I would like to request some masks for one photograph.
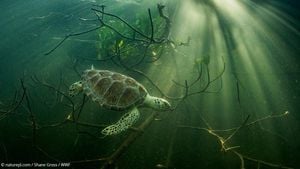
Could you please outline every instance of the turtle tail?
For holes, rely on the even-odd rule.
[[[108,126],[101,131],[102,134],[107,136],[110,135],[115,135],[120,133],[121,132],[126,130],[136,122],[139,117],[139,112],[137,108],[133,108],[133,109],[122,116],[120,120],[116,122],[116,123],[109,126]]]

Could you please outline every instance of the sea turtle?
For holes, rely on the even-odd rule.
[[[78,94],[82,91],[94,101],[98,103],[103,107],[107,109],[119,111],[127,111],[116,123],[109,126],[103,129],[101,133],[104,135],[114,135],[119,133],[127,129],[134,124],[135,121],[139,118],[139,114],[138,107],[144,106],[152,108],[156,110],[169,110],[171,106],[169,102],[162,98],[151,96],[147,91],[144,86],[132,78],[122,74],[115,72],[107,70],[98,70],[93,67],[84,71],[81,77],[81,81],[76,82],[72,84],[69,88],[69,95],[72,97]]]

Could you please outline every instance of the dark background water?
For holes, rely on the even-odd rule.
[[[165,93],[172,96],[181,96],[185,89],[175,84],[172,80],[184,84],[185,79],[190,84],[197,76],[198,61],[206,57],[210,57],[209,71],[212,78],[222,71],[222,58],[224,58],[226,68],[222,78],[213,83],[207,91],[215,91],[222,87],[219,92],[197,94],[189,97],[179,104],[176,100],[170,100],[173,106],[178,105],[175,111],[161,112],[157,118],[124,152],[116,162],[118,168],[158,168],[164,166],[171,168],[240,168],[240,159],[233,151],[222,152],[219,141],[216,137],[204,130],[197,130],[189,128],[178,128],[178,125],[184,125],[209,128],[206,123],[213,129],[227,129],[240,126],[249,114],[249,123],[266,117],[270,118],[241,128],[228,142],[229,146],[241,146],[235,150],[244,155],[245,168],[257,168],[257,163],[247,159],[247,157],[275,164],[294,168],[299,168],[300,146],[300,125],[299,102],[300,98],[299,5],[299,1],[253,0],[226,0],[222,1],[200,0],[181,1],[162,1],[167,6],[166,12],[172,20],[171,37],[175,42],[185,42],[189,35],[191,39],[189,46],[180,46],[175,49],[166,49],[159,60],[153,63],[145,62],[136,67],[147,75]],[[22,93],[20,78],[24,80],[33,114],[38,126],[52,125],[63,121],[70,113],[69,101],[53,90],[33,82],[30,77],[35,75],[42,81],[67,93],[69,85],[80,79],[78,73],[88,68],[93,64],[97,69],[107,69],[124,73],[133,77],[144,85],[152,95],[160,96],[159,92],[144,76],[124,69],[110,61],[106,62],[93,61],[81,58],[97,59],[102,51],[99,45],[113,44],[120,37],[110,37],[105,41],[99,37],[99,31],[69,38],[59,48],[49,55],[43,55],[55,46],[65,35],[90,29],[99,25],[99,21],[85,21],[79,18],[96,19],[95,15],[90,9],[93,4],[106,4],[106,10],[121,17],[149,34],[150,30],[147,9],[151,9],[155,25],[162,23],[155,5],[161,1],[146,1],[138,0],[110,1],[54,0],[50,1],[40,0],[0,0],[0,24],[1,28],[0,55],[0,110],[7,110],[16,91],[19,100]],[[28,106],[25,99],[16,111],[8,114],[0,113],[0,162],[7,163],[31,162],[54,163],[58,160],[65,162],[95,159],[110,156],[128,136],[136,131],[128,131],[116,136],[101,138],[100,128],[76,126],[73,122],[37,130],[34,135],[36,144],[33,144],[33,133]],[[79,121],[95,124],[109,124],[117,120],[123,112],[116,112],[103,109],[89,99],[85,104]],[[103,161],[71,164],[72,168],[100,168]],[[141,116],[137,126],[150,116],[152,109],[140,108]],[[190,90],[193,92],[201,90],[206,82],[204,77]],[[77,106],[81,103],[82,95],[71,99]],[[139,46],[132,55],[142,55],[143,47]],[[280,115],[287,111],[288,115],[271,119],[269,115]],[[140,58],[131,57],[128,62],[133,63]],[[276,168],[261,163],[260,168]],[[231,132],[218,132],[226,138]],[[158,47],[154,46],[148,50],[158,51]],[[33,145],[37,145],[42,151],[37,150]],[[155,27],[157,33],[159,28]]]

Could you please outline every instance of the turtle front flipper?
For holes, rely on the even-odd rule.
[[[73,97],[78,94],[83,90],[82,81],[80,81],[73,83],[69,88],[69,96],[72,97]]]
[[[114,135],[118,134],[123,131],[124,131],[134,124],[137,120],[139,117],[139,112],[137,108],[135,106],[134,108],[130,110],[130,111],[123,115],[119,121],[114,124],[111,125],[105,128],[101,131],[102,134],[107,136],[110,135]]]

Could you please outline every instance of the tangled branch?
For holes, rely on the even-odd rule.
[[[289,113],[288,111],[284,112],[284,113],[276,115],[269,115],[265,117],[258,119],[248,123],[249,117],[251,116],[247,116],[247,117],[243,123],[238,127],[231,128],[229,129],[218,130],[212,129],[207,123],[207,127],[199,127],[184,125],[178,125],[177,128],[205,131],[210,135],[214,136],[219,142],[221,147],[221,152],[231,152],[235,154],[239,157],[241,165],[240,167],[241,169],[245,169],[245,160],[251,161],[257,163],[258,167],[260,165],[265,165],[270,167],[287,169],[291,169],[293,168],[282,165],[264,161],[250,157],[239,152],[236,150],[241,146],[229,146],[228,141],[232,139],[236,134],[239,131],[244,127],[249,127],[259,122],[262,122],[268,120],[277,118],[281,118],[288,115]],[[219,132],[225,132],[223,131],[229,132],[233,132],[226,138],[224,137],[219,134]]]

